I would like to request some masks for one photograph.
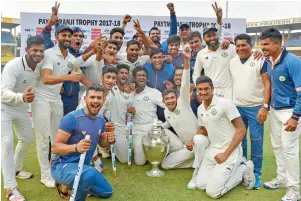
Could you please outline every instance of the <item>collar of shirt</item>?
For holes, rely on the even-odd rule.
[[[208,110],[213,106],[217,104],[218,98],[216,95],[213,95],[211,102],[208,108],[206,110],[204,106],[204,102],[202,102],[201,106],[203,110],[205,110],[205,111]]]
[[[145,88],[143,89],[144,90],[139,93],[136,93],[137,88],[134,92],[134,95],[139,95],[145,93],[146,93],[146,92],[149,87],[146,85],[145,84]]]
[[[26,58],[26,56],[25,54],[22,58],[22,63],[24,70],[28,71],[32,71],[32,69],[28,66]]]
[[[273,66],[278,63],[279,63],[282,57],[283,51],[284,53],[284,48],[282,48],[282,50],[278,57],[274,60],[276,61],[273,61],[272,57],[270,57],[270,62],[271,60],[272,66]]]
[[[63,56],[61,51],[59,47],[59,46],[58,42],[54,47],[55,53],[58,55]]]
[[[77,51],[76,53],[75,49],[74,49],[71,47],[69,47],[69,51],[73,56],[78,57],[82,55],[82,52],[81,51]]]

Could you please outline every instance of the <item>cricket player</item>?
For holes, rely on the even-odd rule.
[[[190,64],[191,54],[190,49],[187,45],[185,50],[184,48],[183,55],[185,56],[184,63],[184,67],[181,86],[180,91],[180,96],[178,97],[175,89],[167,89],[162,92],[163,101],[167,108],[164,111],[166,121],[163,125],[166,133],[170,139],[170,147],[169,152],[170,152],[162,162],[162,168],[166,169],[179,168],[188,168],[192,167],[194,160],[194,153],[186,148],[185,144],[191,141],[198,130],[198,125],[196,116],[194,114],[190,105]],[[200,154],[197,159],[201,160],[204,155],[206,147],[210,144],[206,136],[199,135],[201,146],[203,149],[203,153],[197,153]],[[177,135],[168,130],[166,130],[172,126]]]
[[[200,127],[199,133],[203,135],[208,135],[210,142],[210,146],[206,149],[204,158],[196,175],[194,175],[196,183],[196,187],[199,189],[206,189],[206,193],[212,198],[219,198],[244,180],[245,189],[252,189],[255,183],[255,179],[253,171],[254,165],[251,160],[247,161],[242,157],[242,151],[241,142],[246,133],[246,130],[241,117],[235,105],[228,99],[214,95],[213,94],[214,89],[212,80],[206,76],[202,76],[197,79],[196,84],[198,96],[202,103],[198,109],[198,123]]]
[[[106,198],[110,197],[112,194],[112,188],[108,182],[101,173],[99,173],[96,169],[91,167],[90,162],[97,145],[98,144],[103,147],[108,147],[115,142],[115,136],[114,131],[106,131],[106,126],[104,118],[97,115],[103,104],[105,99],[104,94],[106,90],[98,85],[91,84],[87,89],[85,98],[86,106],[83,108],[72,112],[63,117],[58,130],[56,137],[52,146],[52,151],[55,155],[51,165],[51,173],[54,179],[61,184],[68,186],[69,189],[72,189],[74,181],[77,171],[74,171],[77,169],[81,153],[86,152],[86,157],[84,162],[82,174],[81,174],[75,200],[85,200],[88,194],[99,197]],[[86,134],[90,135],[90,140],[85,139]]]
[[[37,81],[40,68],[40,63],[43,59],[44,55],[44,42],[42,38],[38,36],[32,36],[27,39],[26,56],[15,58],[6,64],[2,73],[1,90],[1,100],[2,104],[1,109],[1,157],[2,171],[4,183],[4,189],[7,189],[6,197],[10,200],[25,201],[25,198],[20,193],[17,188],[17,184],[16,177],[22,179],[29,179],[34,175],[30,172],[26,172],[23,168],[23,163],[25,155],[34,138],[32,132],[31,121],[28,112],[28,103],[30,103],[34,100],[35,96],[33,89]],[[18,141],[14,155],[14,134],[18,137]]]
[[[56,37],[58,41],[56,46],[45,51],[45,55],[40,74],[41,74],[41,78],[35,88],[35,99],[32,104],[33,121],[35,126],[38,159],[41,169],[41,183],[50,188],[55,188],[54,181],[50,174],[50,168],[49,161],[47,156],[49,151],[49,135],[52,141],[56,135],[56,131],[63,116],[63,105],[60,96],[61,87],[63,82],[68,81],[77,82],[81,81],[86,85],[91,81],[86,82],[78,71],[76,66],[91,66],[91,64],[93,57],[89,60],[87,59],[91,56],[95,54],[96,50],[94,48],[82,56],[75,58],[68,50],[73,32],[73,30],[66,26],[61,25],[56,30]],[[72,70],[71,74],[67,73]]]
[[[136,67],[133,72],[133,77],[136,83],[136,89],[134,95],[133,101],[133,105],[136,111],[133,120],[133,136],[134,158],[136,165],[143,165],[147,162],[144,153],[142,143],[142,139],[151,129],[153,125],[153,122],[156,117],[157,120],[157,106],[164,108],[165,106],[162,100],[162,96],[161,92],[156,89],[148,87],[146,84],[148,75],[147,70],[143,67]]]
[[[267,72],[267,66],[264,60],[255,60],[253,54],[252,50],[251,37],[246,34],[241,34],[235,37],[235,41],[237,56],[230,61],[230,70],[233,80],[233,101],[240,113],[246,127],[246,129],[250,128],[251,148],[251,159],[254,163],[254,170],[256,182],[254,186],[255,190],[261,188],[261,174],[263,155],[263,146],[264,124],[267,118],[268,109],[270,100],[270,81]],[[247,136],[245,136],[242,142],[243,156],[247,159]]]
[[[281,47],[282,43],[282,35],[277,29],[271,28],[261,32],[260,40],[261,48],[265,56],[269,56],[270,60],[268,62],[267,70],[271,83],[271,97],[270,120],[271,141],[276,160],[277,168],[277,177],[271,181],[264,183],[264,187],[268,189],[277,189],[280,187],[287,187],[286,194],[282,197],[281,201],[296,201],[300,199],[300,167],[299,144],[299,138],[301,131],[301,122],[300,118],[301,112],[301,60],[295,55],[287,51],[285,47]]]
[[[135,40],[131,40],[127,42],[127,45],[126,54],[118,54],[117,57],[119,59],[118,63],[121,64],[125,64],[129,66],[130,68],[130,78],[132,74],[132,72],[137,66],[143,66],[147,63],[150,62],[150,58],[149,55],[145,55],[139,56],[139,53],[141,49],[141,46],[139,42]]]
[[[75,110],[78,104],[79,95],[80,89],[80,84],[81,83],[68,81],[63,83],[61,90],[61,98],[63,102],[64,110],[64,115],[65,115],[70,112]],[[58,22],[58,12],[60,5],[60,3],[55,3],[55,6],[52,7],[52,14],[47,24],[44,28],[42,32],[42,36],[45,42],[45,49],[48,49],[54,47],[54,43],[51,39],[51,30],[53,26],[56,26],[56,28],[61,25]],[[81,49],[83,42],[84,34],[83,30],[79,27],[72,27],[73,33],[71,39],[70,47],[68,49],[69,52],[76,58],[82,55],[84,53],[79,49]],[[83,72],[84,72],[86,68],[84,67],[80,67]],[[84,73],[82,76],[85,77]]]

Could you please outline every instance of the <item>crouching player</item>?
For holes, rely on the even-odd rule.
[[[105,132],[105,121],[102,117],[97,115],[103,104],[105,99],[104,97],[105,89],[104,89],[98,85],[91,85],[87,88],[85,100],[86,104],[84,108],[79,109],[64,116],[60,124],[56,137],[52,146],[52,152],[56,154],[52,162],[52,177],[59,183],[65,185],[70,189],[72,188],[76,174],[81,152],[82,153],[87,151],[86,156],[76,195],[75,200],[85,200],[88,194],[104,198],[109,198],[112,194],[112,188],[102,174],[89,164],[98,143],[102,147],[107,147],[115,142],[115,136],[114,131],[110,132]],[[86,134],[90,134],[90,140],[85,139]]]
[[[180,95],[181,96],[177,97],[177,93],[175,89],[167,89],[162,93],[163,97],[163,101],[167,108],[164,111],[166,122],[162,126],[165,128],[173,127],[177,135],[167,129],[165,131],[170,139],[170,147],[168,156],[162,161],[162,168],[166,169],[179,168],[190,168],[192,167],[197,168],[200,164],[204,155],[206,147],[209,145],[209,141],[205,135],[199,135],[195,136],[198,130],[198,124],[196,116],[194,114],[190,104],[190,61],[191,53],[190,49],[187,45],[183,50],[184,58],[184,67],[180,91]],[[185,144],[189,143],[196,136],[194,140],[198,140],[200,143],[200,149],[195,148],[195,150],[200,150],[200,152],[195,151],[195,153],[190,151],[186,148]],[[195,154],[196,154],[199,161],[195,161],[195,164],[199,164],[197,166],[193,165]],[[195,185],[192,186],[188,185],[188,188],[195,188]]]

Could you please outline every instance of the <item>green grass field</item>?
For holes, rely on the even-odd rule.
[[[117,177],[112,177],[111,160],[102,160],[105,164],[105,170],[104,174],[113,187],[114,191],[113,196],[108,200],[121,201],[169,201],[196,200],[203,201],[212,200],[203,191],[195,190],[187,190],[186,186],[190,179],[192,174],[192,169],[165,170],[165,176],[160,178],[150,178],[144,173],[151,168],[150,164],[140,167],[133,165],[132,169],[128,169],[126,164],[117,163]],[[49,189],[40,183],[40,172],[36,154],[35,143],[30,148],[25,160],[25,169],[34,173],[34,177],[29,180],[18,180],[19,188],[28,201],[57,201],[61,200],[58,196],[55,189]],[[285,192],[285,189],[275,190],[267,190],[263,188],[259,190],[253,190],[249,191],[240,186],[239,186],[229,192],[218,200],[227,201],[280,201]],[[264,150],[263,171],[262,180],[265,181],[273,179],[276,175],[276,171],[275,158],[272,151],[269,134],[269,126],[267,122],[266,127],[264,141]],[[3,189],[3,182],[1,188],[1,200],[5,200],[5,191]],[[88,198],[87,200],[93,201],[102,199],[101,198]]]

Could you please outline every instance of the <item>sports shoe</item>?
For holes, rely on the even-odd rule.
[[[301,192],[296,189],[297,188],[290,187],[292,188],[288,188],[284,197],[282,197],[281,201],[297,201],[301,199],[300,193]]]
[[[101,173],[103,172],[104,168],[103,164],[100,158],[99,159],[98,155],[96,160],[94,160],[96,158],[93,158],[94,167],[95,168]]]
[[[287,187],[286,182],[278,180],[280,179],[275,178],[274,179],[268,182],[265,182],[264,184],[264,188],[269,189],[273,189],[271,190],[277,189],[281,187],[286,187],[286,185]]]
[[[31,172],[27,172],[22,170],[20,171],[16,171],[16,177],[20,179],[28,179],[33,177],[33,174]]]
[[[54,179],[50,176],[50,177],[43,178],[41,179],[41,183],[43,183],[46,187],[51,188],[55,188],[55,183]]]
[[[21,194],[18,190],[17,188],[12,188],[14,189],[8,189],[7,191],[6,198],[10,201],[25,201],[25,199],[23,195],[21,195]]]
[[[253,162],[250,160],[243,164],[247,165],[246,166],[246,168],[243,173],[243,183],[245,187],[245,188],[249,190],[253,188],[255,183],[254,166]]]
[[[255,183],[253,189],[259,190],[260,189],[262,184],[261,183],[261,176],[259,174],[255,173]]]
[[[188,184],[187,187],[189,190],[193,190],[196,189],[196,178],[198,170],[198,168],[195,168],[194,172],[193,173],[192,178]]]

